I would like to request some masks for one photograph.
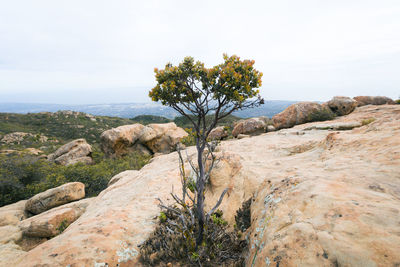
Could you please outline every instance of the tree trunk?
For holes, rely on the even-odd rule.
[[[196,247],[198,247],[203,242],[204,222],[205,218],[204,213],[204,190],[205,176],[203,160],[203,156],[204,146],[202,146],[198,144],[197,148],[198,156],[197,154],[198,159],[199,175],[197,183],[197,211],[199,226],[199,232],[196,241]]]

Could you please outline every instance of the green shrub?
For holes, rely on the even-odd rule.
[[[85,165],[81,163],[67,166],[58,165],[43,159],[39,159],[30,155],[0,155],[0,206],[10,204],[20,200],[29,198],[36,194],[69,182],[81,182],[85,184],[86,197],[91,197],[96,195],[106,188],[110,179],[115,175],[126,170],[139,169],[149,161],[150,157],[137,153],[133,153],[120,159],[111,159],[105,158],[103,152],[96,151],[93,153],[95,165]]]
[[[362,120],[362,126],[368,125],[369,124],[375,121],[375,118],[370,118]]]

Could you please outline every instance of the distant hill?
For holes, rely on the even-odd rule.
[[[55,112],[61,110],[69,110],[87,113],[98,116],[108,116],[126,118],[131,118],[142,115],[149,115],[160,116],[172,119],[180,114],[171,108],[163,106],[157,103],[126,103],[104,104],[78,105],[39,104],[21,103],[0,103],[0,112],[15,113],[20,113],[24,114],[28,113],[49,112]],[[270,101],[265,101],[265,104],[257,108],[237,112],[233,115],[244,118],[260,116],[266,116],[271,117],[280,112],[290,105],[296,102],[294,101],[287,101],[274,100]]]

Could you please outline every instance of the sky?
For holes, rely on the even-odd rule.
[[[224,53],[237,55],[244,59],[255,59],[255,68],[264,73],[261,94],[266,100],[305,100],[326,101],[336,95],[356,96],[361,95],[384,95],[395,99],[400,98],[400,0],[239,0],[192,1],[188,0],[107,0],[34,0],[0,0],[0,102],[21,102],[71,104],[149,102],[148,91],[155,86],[154,67],[162,68],[169,62],[177,65],[186,56],[192,56],[209,67],[222,63]]]

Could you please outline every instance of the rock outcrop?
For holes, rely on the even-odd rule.
[[[400,261],[400,226],[399,222],[400,204],[400,105],[373,106],[369,105],[357,109],[349,115],[336,118],[334,122],[315,122],[244,139],[223,141],[218,148],[217,156],[219,160],[211,175],[206,197],[207,210],[213,206],[225,188],[229,189],[220,207],[226,220],[233,226],[235,213],[243,202],[252,198],[251,211],[251,226],[244,234],[250,242],[246,266],[396,266]],[[171,204],[171,187],[176,194],[181,190],[177,152],[156,157],[138,172],[124,172],[119,179],[96,197],[82,216],[69,226],[66,231],[27,252],[21,251],[9,244],[4,250],[0,249],[0,263],[9,266],[111,266],[141,266],[138,260],[138,247],[154,230],[159,212],[157,197]],[[322,129],[317,125],[354,124],[373,117],[375,122],[346,131]],[[4,251],[13,256],[2,259]],[[187,149],[189,156],[195,152],[192,147]],[[315,129],[305,131],[305,127]]]
[[[34,214],[38,214],[55,207],[77,200],[81,199],[85,197],[85,184],[78,182],[71,182],[38,194],[34,196],[27,201],[24,209]]]
[[[259,117],[255,118],[252,118],[244,120],[242,120],[236,123],[233,130],[232,131],[232,135],[237,138],[239,134],[250,135],[255,135],[266,132],[266,131],[268,124],[269,119],[266,117]]]
[[[91,157],[92,149],[91,145],[88,144],[85,139],[77,139],[62,146],[58,149],[52,154],[48,155],[48,160],[53,161],[58,164],[65,165],[69,165],[74,164],[80,162],[86,164],[92,164],[93,161]]]
[[[299,124],[303,124],[312,121],[314,117],[318,117],[321,113],[330,115],[333,112],[325,105],[321,105],[317,103],[313,102],[300,102],[294,104],[290,106],[280,113],[275,115],[272,119],[274,127],[278,130],[285,128],[289,128]]]
[[[4,136],[1,140],[1,142],[8,144],[16,143],[18,144],[24,140],[24,138],[29,137],[27,136],[32,136],[32,134],[23,132],[15,132],[4,135]]]
[[[326,103],[326,104],[332,111],[334,113],[339,116],[347,115],[354,111],[357,105],[357,102],[349,97],[340,96],[336,96],[331,100]]]
[[[48,238],[53,237],[59,234],[68,226],[82,215],[92,200],[93,199],[84,199],[82,200],[63,205],[49,210],[38,215],[34,216],[22,221],[19,226],[24,236],[37,237],[44,237]]]
[[[138,138],[144,126],[140,124],[134,124],[130,125],[126,125],[111,129],[103,132],[100,137],[101,139],[101,147],[104,152],[110,156],[121,156],[126,154],[131,151],[134,144]]]
[[[372,105],[395,104],[395,102],[390,98],[383,96],[358,96],[353,98],[357,103],[357,106]]]
[[[138,124],[128,125],[122,126],[105,131],[101,135],[101,141],[102,149],[108,156],[116,157],[128,154],[129,152],[138,151],[146,154],[151,153],[168,153],[175,150],[176,145],[180,142],[180,140],[188,135],[182,128],[178,127],[172,121],[171,123],[159,124],[152,124],[145,126]]]
[[[223,126],[219,126],[215,128],[210,132],[210,133],[208,137],[211,140],[221,140],[227,137],[228,137],[228,131]]]
[[[27,215],[25,210],[26,200],[22,200],[20,201],[10,205],[4,206],[0,208],[0,228],[1,226],[10,225],[16,225],[21,221],[27,218]]]

